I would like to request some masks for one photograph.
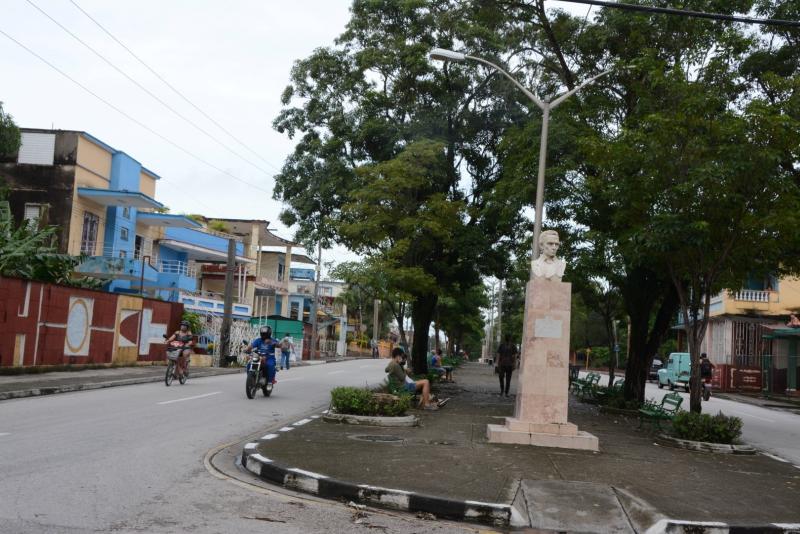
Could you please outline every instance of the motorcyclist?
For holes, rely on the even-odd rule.
[[[246,350],[248,354],[254,349],[258,350],[263,346],[266,350],[266,357],[262,356],[262,363],[267,364],[262,366],[262,372],[267,372],[267,383],[276,383],[275,377],[276,373],[276,364],[275,349],[279,342],[276,338],[272,337],[272,330],[270,326],[261,326],[259,333],[259,337],[252,341]]]
[[[179,350],[181,351],[177,360],[176,375],[179,379],[183,374],[187,372],[187,364],[192,352],[191,348],[194,344],[193,335],[190,329],[190,323],[183,319],[179,324],[179,330],[175,332],[166,341],[167,345],[174,341],[177,341],[183,343],[183,348]]]

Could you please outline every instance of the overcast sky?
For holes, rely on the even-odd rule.
[[[157,185],[157,199],[177,213],[200,213],[213,217],[267,219],[282,237],[292,238],[293,232],[278,221],[281,203],[272,199],[273,176],[292,149],[293,142],[272,129],[271,123],[280,110],[280,95],[287,84],[293,61],[307,56],[317,47],[330,46],[349,20],[349,0],[233,0],[225,2],[192,0],[74,1],[196,105],[245,144],[246,148],[222,131],[162,83],[80,11],[70,0],[2,0],[0,29],[121,110],[182,148],[176,147],[117,112],[0,33],[0,100],[19,126],[86,131],[115,148],[124,151],[163,178]],[[225,148],[171,112],[65,32],[32,5],[33,3],[166,103],[227,146]],[[344,249],[329,251],[323,261],[355,258]],[[550,7],[565,7],[583,16],[587,7],[552,1]],[[216,167],[211,167],[186,153],[191,153]]]

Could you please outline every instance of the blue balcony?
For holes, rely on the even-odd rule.
[[[158,272],[150,265],[137,259],[122,257],[93,256],[87,258],[80,264],[76,267],[75,272],[79,274],[99,279],[110,280],[121,280],[133,282],[138,282],[144,279],[145,285],[156,282],[158,278]]]
[[[197,287],[197,272],[185,262],[172,260],[161,260],[157,266],[157,279],[153,286],[165,290],[194,292]]]
[[[223,262],[227,260],[228,242],[229,238],[219,234],[187,228],[165,227],[165,239],[160,241],[161,246],[166,246],[172,249],[186,253],[190,259],[202,262]],[[252,261],[244,257],[244,247],[242,242],[237,239],[236,246],[237,261]]]

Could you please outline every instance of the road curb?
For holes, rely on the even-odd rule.
[[[658,439],[661,443],[673,447],[696,451],[708,452],[722,454],[749,455],[754,455],[759,451],[750,445],[741,445],[723,444],[695,441],[676,438],[663,434],[659,434]]]
[[[506,504],[465,501],[401,490],[356,483],[332,478],[322,474],[284,465],[262,455],[257,449],[261,442],[247,443],[243,449],[241,459],[243,467],[262,480],[291,490],[303,492],[331,500],[354,502],[381,508],[417,513],[429,513],[444,519],[475,522],[499,526],[509,526],[511,518],[511,506]],[[271,433],[270,439],[278,436]]]
[[[418,426],[419,422],[419,418],[413,415],[407,416],[390,417],[372,416],[364,416],[344,414],[329,412],[322,417],[323,421],[330,423],[340,423],[354,425],[360,425],[384,427],[411,427]]]
[[[769,523],[757,525],[731,525],[726,523],[716,522],[682,521],[681,520],[665,519],[657,522],[645,531],[645,534],[757,534],[800,534],[800,523]]]
[[[75,384],[68,384],[50,387],[46,386],[14,391],[0,392],[0,401],[64,393],[102,389],[112,387],[149,383],[160,382],[164,380],[164,375],[145,377],[127,379],[113,380],[102,382]],[[242,372],[241,370],[233,371],[222,373],[204,373],[196,369],[190,373],[190,378],[199,378],[211,376],[219,376],[227,374],[236,374]]]

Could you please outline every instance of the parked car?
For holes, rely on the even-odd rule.
[[[667,363],[664,367],[657,372],[658,378],[658,387],[661,388],[667,386],[672,390],[681,385],[688,393],[689,389],[689,384],[691,364],[690,354],[685,352],[674,352],[669,355]]]
[[[663,361],[657,358],[654,358],[648,374],[648,380],[652,380],[654,381],[658,380],[658,371],[663,368]]]

